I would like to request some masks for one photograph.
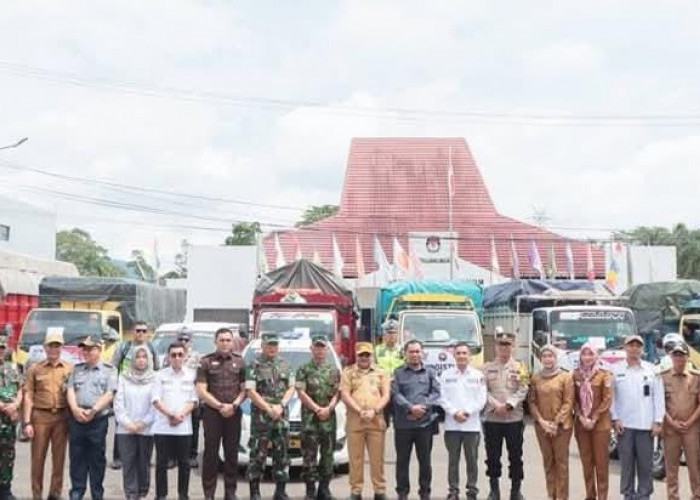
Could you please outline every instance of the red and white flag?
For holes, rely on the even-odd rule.
[[[361,279],[365,274],[364,258],[359,234],[356,237],[356,264],[357,278]]]
[[[495,240],[493,236],[491,236],[491,270],[493,274],[500,275],[501,274],[496,245]]]
[[[587,244],[587,277],[589,281],[594,281],[596,276],[594,267],[593,256],[592,243]]]
[[[333,257],[333,272],[337,277],[343,278],[343,273],[344,261],[336,238],[334,234],[332,235]]]
[[[574,258],[570,242],[567,242],[566,249],[566,256],[567,272],[569,276],[569,279],[574,280],[575,278]]]
[[[276,253],[275,268],[278,269],[286,265],[286,261],[283,253],[281,244],[279,236],[279,233],[275,233],[275,249]]]

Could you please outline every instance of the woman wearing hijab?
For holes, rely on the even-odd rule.
[[[528,398],[530,411],[535,421],[535,429],[544,464],[548,497],[552,500],[567,500],[569,492],[568,461],[569,445],[573,428],[574,383],[570,374],[561,370],[558,364],[558,351],[553,345],[546,345],[540,349],[541,371],[532,377]]]
[[[156,414],[151,401],[151,394],[155,373],[152,368],[151,354],[146,346],[138,346],[134,348],[132,365],[119,376],[118,387],[114,401],[114,408],[116,423],[116,432],[121,454],[124,493],[128,500],[137,500],[147,496],[150,485],[150,464],[153,446],[153,436],[150,428]]]
[[[573,376],[575,387],[575,437],[578,444],[586,488],[586,500],[608,500],[608,481],[609,447],[612,424],[609,410],[612,402],[612,390],[613,377],[611,373],[601,367],[596,349],[592,344],[586,343],[581,347],[579,368],[574,371]]]

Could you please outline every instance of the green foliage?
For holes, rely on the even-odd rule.
[[[93,240],[89,233],[79,228],[75,228],[69,231],[59,231],[56,236],[56,259],[61,261],[70,262],[75,264],[81,276],[99,276],[118,277],[124,274],[111,260],[106,249]]]
[[[300,221],[296,223],[296,227],[303,227],[327,218],[336,214],[339,212],[339,206],[335,205],[315,205],[307,208],[304,212]]]
[[[224,244],[227,246],[235,246],[256,245],[257,236],[261,233],[261,225],[257,222],[248,223],[246,222],[240,222],[232,226],[232,234],[226,238]]]
[[[676,247],[677,255],[678,277],[685,279],[700,279],[700,229],[688,229],[683,223],[678,223],[670,229],[656,226],[652,227],[641,226],[635,229],[616,233],[614,237],[641,245],[667,245]]]

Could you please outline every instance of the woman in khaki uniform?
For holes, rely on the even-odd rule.
[[[541,371],[532,377],[528,399],[531,413],[536,423],[535,430],[543,459],[548,497],[552,500],[567,500],[569,492],[568,461],[569,445],[573,429],[574,386],[571,374],[560,370],[557,358],[558,352],[554,346],[546,345],[540,349],[540,359],[543,367]]]
[[[613,391],[613,374],[601,367],[596,350],[593,345],[587,343],[581,347],[579,368],[574,371],[573,376],[575,387],[575,437],[578,444],[586,488],[586,500],[608,500],[608,484],[609,448],[612,425],[610,413]]]

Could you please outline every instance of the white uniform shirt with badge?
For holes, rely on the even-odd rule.
[[[152,402],[160,401],[170,412],[179,413],[188,402],[197,403],[198,399],[195,388],[195,371],[185,367],[179,372],[175,372],[171,366],[157,372],[151,398]],[[161,412],[157,410],[155,420],[152,427],[152,433],[158,435],[192,435],[191,414],[184,421],[176,426],[171,426],[167,417]]]
[[[468,366],[464,372],[455,367],[449,369],[443,372],[440,377],[440,406],[445,410],[445,422],[444,427],[445,431],[480,432],[481,428],[480,415],[487,401],[487,391],[483,373],[479,370]],[[455,420],[454,416],[459,410],[469,414],[469,418],[464,422],[460,423]]]
[[[662,424],[665,412],[665,398],[662,380],[655,372],[654,365],[642,360],[639,366],[629,366],[626,359],[612,366],[614,381],[613,401],[611,407],[611,414],[613,421],[619,420],[625,428],[640,430],[651,430],[654,423]]]

